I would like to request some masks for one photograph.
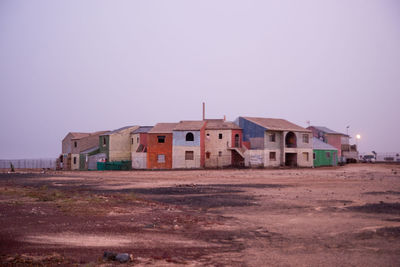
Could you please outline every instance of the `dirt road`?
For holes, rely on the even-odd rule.
[[[104,251],[133,253],[134,260],[126,265],[142,266],[147,265],[172,266],[177,265],[210,266],[400,266],[400,165],[357,164],[335,168],[304,169],[160,171],[100,172],[65,172],[0,174],[0,263],[5,264],[14,264],[106,266],[117,263],[101,260]]]

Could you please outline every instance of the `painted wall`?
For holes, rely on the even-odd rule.
[[[242,117],[239,117],[239,125],[243,130],[243,141],[248,142],[250,142],[250,149],[263,149],[264,147],[264,133],[266,129],[252,122],[247,120]]]
[[[337,151],[333,150],[314,150],[315,158],[313,161],[313,163],[315,167],[324,166],[336,166],[338,161]],[[330,153],[330,157],[327,157],[327,152]]]
[[[239,135],[239,146],[237,147],[242,147],[243,137],[243,131],[240,129],[232,129],[231,132],[232,138],[231,142],[232,146],[235,146],[235,136],[236,134]]]
[[[342,146],[342,136],[340,135],[325,134],[327,143],[331,145],[337,149],[338,151],[339,156],[343,155],[342,154],[341,150]]]
[[[173,146],[184,146],[188,147],[191,146],[195,146],[199,147],[200,145],[200,131],[173,131]],[[186,136],[188,133],[192,133],[194,136],[194,141],[186,141]]]
[[[109,153],[110,137],[108,135],[104,135],[99,137],[99,152],[105,155],[107,160],[109,160]]]
[[[200,150],[200,146],[174,146],[172,156],[173,154],[173,168],[200,168],[201,159]],[[194,155],[194,159],[192,160],[187,160],[185,159],[185,155],[186,151],[193,151]]]
[[[87,137],[82,138],[78,140],[76,140],[72,139],[71,142],[72,144],[71,153],[75,154],[79,154],[81,152],[94,147],[98,146],[98,141],[100,134],[101,133],[97,134],[93,134]],[[77,147],[74,146],[74,142],[77,142]]]
[[[131,134],[131,153],[132,153],[136,152],[140,144],[140,134],[138,133],[136,134]]]
[[[138,128],[136,125],[135,127],[131,127],[109,135],[109,161],[124,161],[131,160],[131,133],[134,129]]]
[[[142,152],[136,153],[138,152],[132,152],[132,169],[146,169],[147,167],[147,153]]]
[[[231,154],[231,151],[227,149],[232,145],[232,130],[211,130],[206,129],[205,132],[205,167],[211,168],[220,167],[230,166],[232,161]],[[219,139],[219,134],[222,134],[222,139]],[[221,154],[218,153],[221,152]],[[209,155],[209,157],[206,156]]]
[[[79,154],[71,154],[71,170],[79,170],[80,156]]]
[[[172,169],[172,146],[173,142],[172,133],[149,133],[147,139],[148,137],[148,141],[147,164],[148,169]],[[157,162],[157,156],[160,154],[165,155],[165,163],[161,163]],[[157,136],[165,136],[165,143],[158,143],[158,139]]]

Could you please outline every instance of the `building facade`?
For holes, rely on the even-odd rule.
[[[172,167],[177,169],[186,168],[204,168],[205,164],[205,145],[204,141],[206,121],[182,121],[176,125],[173,131],[173,162]]]
[[[148,146],[147,149],[147,169],[172,169],[172,164],[173,160],[172,156],[173,154],[172,150],[173,144],[173,131],[177,123],[158,123],[148,132],[147,141]]]
[[[146,169],[147,167],[147,160],[148,132],[154,127],[152,126],[140,126],[139,128],[131,132],[131,148],[132,168],[135,169]]]
[[[243,141],[249,149],[245,152],[245,165],[249,167],[269,167],[288,166],[313,167],[312,154],[313,156],[312,143],[312,132],[309,130],[292,123],[286,120],[270,118],[244,117],[239,117],[236,122],[243,130]]]
[[[320,138],[313,137],[313,161],[314,167],[327,166],[337,166],[338,164],[338,150],[334,147],[333,146],[326,143],[319,139]]]
[[[125,126],[127,127],[120,128],[116,130],[108,132],[103,134],[98,138],[99,153],[106,155],[104,161],[108,162],[121,161],[131,161],[131,132],[139,128],[139,126]]]

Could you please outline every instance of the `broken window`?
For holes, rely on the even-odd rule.
[[[308,134],[304,134],[302,135],[303,143],[309,143],[309,135]]]
[[[190,132],[186,134],[186,141],[194,141],[194,137],[193,133]]]
[[[316,157],[316,153],[313,153],[313,158],[315,161]]]
[[[107,138],[103,137],[103,146],[107,145],[106,144],[106,139]]]
[[[206,158],[209,159],[210,157],[211,152],[210,154],[210,152],[206,152]]]
[[[158,140],[158,143],[165,143],[165,136],[157,136]]]
[[[76,157],[74,157],[73,160],[73,164],[76,164],[77,162]]]
[[[274,133],[270,133],[269,137],[269,141],[271,142],[275,142],[276,140],[276,134]]]
[[[194,160],[194,151],[185,151],[185,160]]]
[[[160,163],[165,163],[165,155],[164,154],[160,154],[158,155],[157,156],[157,162]]]
[[[219,133],[219,139],[222,139],[223,136],[222,133]]]
[[[276,152],[270,152],[269,154],[269,158],[271,161],[275,161],[276,159]]]
[[[77,141],[74,141],[74,146],[76,149],[77,145]]]

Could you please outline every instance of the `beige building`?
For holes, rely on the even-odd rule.
[[[122,128],[102,134],[99,138],[99,143],[100,153],[104,153],[107,161],[111,162],[114,161],[131,161],[131,132],[139,128],[139,126],[127,126]]]
[[[239,165],[244,156],[244,152],[242,149],[242,132],[241,128],[232,122],[229,122],[222,119],[208,119],[205,129],[205,167],[208,168],[225,167],[235,165]]]
[[[237,122],[243,130],[243,136],[244,144],[249,148],[245,153],[245,165],[252,167],[260,166],[265,167],[290,166],[309,167],[313,166],[312,131],[309,130],[282,119],[246,117],[239,117]]]
[[[86,150],[91,149],[98,146],[99,142],[99,136],[107,132],[108,131],[98,131],[100,132],[88,133],[76,132],[72,132],[68,133],[62,141],[62,154],[60,157],[60,161],[62,164],[62,169],[67,170],[77,170],[81,169],[80,158],[80,153]]]

